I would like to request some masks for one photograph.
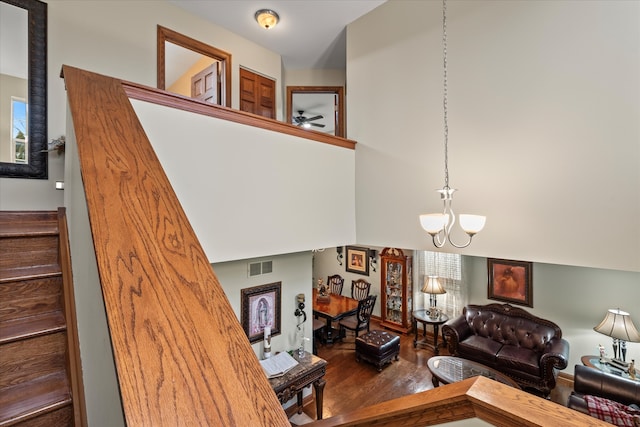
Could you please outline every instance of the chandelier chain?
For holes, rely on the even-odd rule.
[[[446,20],[446,0],[443,0],[443,19],[442,23],[443,31],[443,71],[444,69],[443,78],[443,99],[444,121],[444,154],[445,166],[444,170],[445,174],[445,189],[449,189],[448,155],[448,93],[447,58],[447,43]]]

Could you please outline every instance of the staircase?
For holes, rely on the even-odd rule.
[[[86,425],[84,407],[73,294],[65,214],[63,207],[57,212],[0,212],[0,426],[77,426]]]

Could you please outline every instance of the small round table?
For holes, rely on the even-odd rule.
[[[447,322],[449,319],[446,314],[442,314],[437,318],[430,318],[425,309],[414,310],[412,314],[413,320],[413,327],[415,331],[414,348],[417,348],[418,343],[433,348],[435,354],[438,355],[439,351],[438,342],[439,326]],[[431,344],[427,341],[426,330],[426,325],[428,324],[433,326],[434,334],[433,344]],[[423,324],[423,340],[418,341],[419,331],[417,325],[418,321]]]

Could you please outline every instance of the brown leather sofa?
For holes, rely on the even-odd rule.
[[[569,343],[562,338],[562,331],[555,323],[535,316],[522,309],[506,304],[490,304],[486,305],[466,305],[462,315],[446,323],[443,328],[449,351],[452,355],[475,361],[492,368],[512,378],[524,389],[528,389],[546,397],[555,386],[558,371],[567,367],[569,352]]]
[[[621,403],[628,406],[633,404],[640,405],[640,381],[636,381],[606,373],[594,368],[576,364],[574,374],[574,389],[568,399],[567,406],[572,409],[589,414],[584,395],[592,395],[601,397]]]

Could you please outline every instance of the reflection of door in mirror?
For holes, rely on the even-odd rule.
[[[221,98],[219,93],[220,85],[216,83],[219,81],[219,62],[215,62],[213,63],[191,77],[191,97],[196,99],[215,104],[218,104],[218,100]]]
[[[287,86],[287,122],[306,129],[317,131],[341,137],[345,137],[344,122],[343,87],[316,86]]]
[[[0,162],[27,164],[29,156],[27,140],[28,141],[27,101],[28,97],[28,46],[27,42],[28,28],[28,14],[27,10],[4,3],[0,3]]]
[[[218,49],[158,25],[158,88],[182,95],[229,107],[231,103],[231,55]]]

